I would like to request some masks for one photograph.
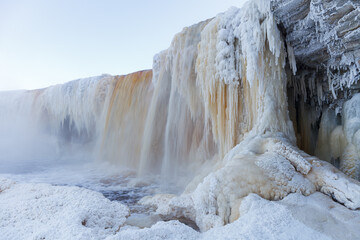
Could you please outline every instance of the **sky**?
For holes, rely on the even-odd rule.
[[[18,89],[32,89],[41,88],[75,79],[104,74],[120,75],[151,68],[153,56],[160,51],[168,48],[174,35],[179,32],[185,27],[215,16],[219,13],[227,10],[232,6],[241,7],[246,0],[99,0],[0,0],[0,91]]]

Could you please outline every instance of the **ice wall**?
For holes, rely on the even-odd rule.
[[[120,155],[124,153],[119,150],[119,146],[128,147],[127,152],[131,152],[132,145],[124,136],[135,139],[143,127],[140,117],[141,114],[146,115],[146,107],[137,100],[150,101],[145,95],[151,81],[152,73],[150,70],[122,76],[116,76],[104,75],[97,77],[86,78],[72,81],[61,85],[57,85],[42,89],[28,91],[6,92],[0,94],[0,116],[2,141],[13,145],[1,152],[20,151],[36,146],[37,150],[41,149],[48,150],[43,158],[52,159],[78,152],[86,153],[87,157],[95,157],[101,160],[113,160],[115,154],[108,149],[116,149]],[[24,153],[20,158],[31,158],[33,154],[37,155],[37,153],[28,154]],[[135,94],[139,94],[139,99],[133,98]],[[126,115],[132,107],[131,116]],[[9,154],[7,161],[12,160]],[[21,140],[26,136],[26,141]],[[137,106],[139,110],[135,112]],[[123,125],[121,121],[126,121]],[[122,142],[118,139],[122,137]],[[23,142],[23,145],[17,144]]]
[[[173,48],[180,35],[185,35],[184,42],[190,30],[186,29],[175,38],[171,48],[155,58],[154,76],[163,76],[154,78],[155,87],[159,84],[171,88],[162,95],[171,101],[174,92],[179,92],[183,99],[176,106],[187,107],[192,117],[192,121],[198,121],[206,131],[207,139],[212,136],[215,153],[211,156],[202,155],[198,158],[185,159],[193,166],[194,162],[198,162],[201,170],[186,188],[185,192],[180,196],[158,196],[144,200],[144,203],[158,207],[158,213],[165,215],[173,215],[190,218],[197,223],[202,231],[234,221],[239,217],[239,209],[242,199],[250,193],[255,193],[265,198],[275,200],[280,199],[293,192],[297,192],[307,195],[317,191],[322,191],[353,210],[359,207],[360,186],[357,182],[350,179],[329,164],[307,154],[295,147],[296,135],[299,145],[309,146],[308,138],[314,133],[307,126],[318,119],[318,112],[304,104],[302,106],[303,117],[295,116],[296,123],[303,132],[296,134],[288,110],[287,83],[302,87],[302,83],[295,82],[291,75],[297,71],[292,47],[285,44],[271,12],[268,1],[253,1],[244,5],[242,9],[232,9],[208,22],[201,31],[197,52],[195,56],[196,63],[193,73],[179,83],[176,77],[178,66],[185,66],[189,61],[188,54],[180,55]],[[164,159],[162,163],[175,169],[179,167],[177,159],[163,153],[161,151],[153,160],[155,166],[158,159]],[[176,123],[171,129],[176,144],[185,143],[178,140],[185,130],[179,130]],[[196,96],[188,95],[189,91],[183,92],[184,86],[188,86],[189,82],[196,83],[192,91]],[[169,107],[165,113],[168,119],[174,114]],[[159,136],[168,145],[171,138]],[[161,109],[161,103],[157,102],[157,110]],[[192,104],[195,97],[197,105]],[[197,25],[191,28],[198,28],[202,25]],[[163,120],[168,127],[168,120]],[[141,158],[146,163],[148,158]],[[165,134],[170,130],[166,127]],[[288,65],[285,63],[288,55]],[[164,78],[168,85],[164,85]]]
[[[360,179],[360,142],[359,138],[360,120],[359,108],[360,104],[360,94],[355,94],[350,100],[344,102],[341,114],[341,117],[329,109],[323,114],[319,130],[321,134],[319,134],[317,145],[316,154],[321,156],[325,160],[337,165],[344,173],[358,180]]]
[[[235,8],[209,21],[203,22],[183,30],[180,34],[176,35],[169,49],[158,54],[154,61],[154,93],[145,129],[140,170],[144,172],[161,165],[159,170],[164,174],[173,177],[179,169],[184,169],[184,166],[194,165],[191,169],[199,168],[203,162],[222,159],[228,151],[243,140],[245,135],[252,131],[254,135],[269,132],[283,132],[291,141],[295,141],[293,130],[287,113],[285,64],[286,54],[285,48],[273,19],[268,20],[272,23],[259,25],[264,17],[257,8],[249,8],[248,12],[242,14],[240,10]],[[245,23],[252,17],[257,18],[252,22],[257,24],[252,25]],[[271,46],[265,46],[266,41]]]

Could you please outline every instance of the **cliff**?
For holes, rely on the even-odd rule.
[[[315,76],[317,88],[321,88],[323,95],[315,99],[320,101],[319,104],[336,102],[335,99],[346,99],[359,90],[358,82],[360,77],[360,2],[356,0],[341,0],[337,1],[327,0],[271,0],[271,7],[280,29],[289,47],[291,47],[295,56],[298,70],[297,75],[298,78],[304,78],[309,80]],[[307,81],[307,88],[310,90],[321,91],[316,89]]]

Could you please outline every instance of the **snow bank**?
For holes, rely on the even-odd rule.
[[[58,186],[53,186],[48,184],[18,183],[0,177],[0,231],[2,239],[103,239],[109,235],[115,234],[124,223],[129,212],[128,208],[118,202],[112,202],[99,193],[78,187]]]
[[[188,240],[194,240],[199,238],[200,234],[191,228],[177,221],[171,221],[167,222],[159,222],[154,225],[150,228],[141,229],[131,228],[123,230],[114,236],[111,236],[105,239],[107,240],[136,240],[140,239],[157,240],[171,239]]]
[[[141,228],[126,225],[126,218],[129,212],[127,207],[117,202],[112,202],[105,198],[99,193],[76,187],[54,186],[42,184],[18,183],[1,177],[0,182],[0,231],[2,239],[97,239],[116,240],[147,239],[151,240],[178,239],[297,239],[354,239],[360,235],[360,211],[353,211],[331,200],[328,196],[317,192],[306,197],[297,193],[289,195],[280,201],[272,201],[266,200],[255,194],[251,194],[241,200],[238,206],[239,219],[227,225],[215,227],[206,232],[201,233],[184,224],[174,220],[166,222],[161,221],[148,228]],[[157,198],[158,204],[163,205],[167,203]],[[167,201],[174,199],[172,195],[167,195]]]
[[[218,228],[214,228],[202,234],[201,239],[298,239],[354,239],[360,234],[360,230],[357,226],[360,222],[360,213],[357,211],[351,211],[340,205],[334,202],[328,197],[320,193],[315,193],[307,197],[300,194],[292,194],[280,201],[270,201],[260,198],[258,195],[252,194],[247,197],[241,202],[240,211],[240,218],[236,221],[223,227]]]
[[[239,219],[225,226],[215,227],[206,232],[199,233],[187,226],[176,221],[164,222],[159,222],[150,228],[140,229],[135,228],[122,230],[115,235],[107,238],[107,240],[124,239],[202,239],[210,240],[229,239],[272,239],[276,240],[287,239],[356,239],[360,233],[358,226],[360,222],[360,211],[352,211],[339,204],[334,202],[327,196],[317,192],[307,197],[297,193],[289,195],[280,201],[270,201],[262,198],[255,194],[251,194],[243,199],[240,203],[239,210],[240,215]]]

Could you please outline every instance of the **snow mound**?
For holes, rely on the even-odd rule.
[[[54,186],[47,184],[21,183],[14,182],[0,177],[0,230],[2,239],[103,239],[109,235],[115,234],[125,222],[126,218],[129,214],[128,208],[118,202],[112,202],[99,193],[82,188],[65,186]]]
[[[240,213],[240,218],[236,221],[223,227],[218,228],[214,228],[202,234],[201,239],[300,239],[354,239],[360,234],[360,230],[357,226],[360,222],[360,213],[357,211],[351,211],[339,204],[335,203],[329,198],[323,194],[317,192],[307,197],[297,193],[289,195],[281,201],[270,201],[263,199],[257,195],[252,194],[244,198],[239,209]]]
[[[140,229],[126,229],[121,231],[114,236],[111,236],[105,239],[108,240],[130,240],[134,239],[135,240],[142,239],[157,240],[170,239],[187,240],[198,239],[200,234],[191,228],[183,224],[178,221],[170,221],[168,222],[159,222],[154,225],[150,228]]]
[[[164,222],[159,222],[150,228],[140,229],[125,229],[113,236],[107,238],[107,240],[128,239],[195,239],[213,240],[228,239],[272,239],[276,240],[289,239],[316,239],[320,240],[331,239],[356,239],[360,234],[360,230],[358,226],[360,222],[360,212],[351,210],[333,201],[327,196],[316,191],[314,194],[307,196],[297,193],[290,194],[281,201],[270,201],[262,198],[255,194],[251,194],[244,198],[239,204],[239,213],[240,217],[235,221],[225,226],[221,226],[215,227],[206,232],[199,233],[187,226],[176,221]],[[160,204],[160,200],[156,197],[154,202]]]

